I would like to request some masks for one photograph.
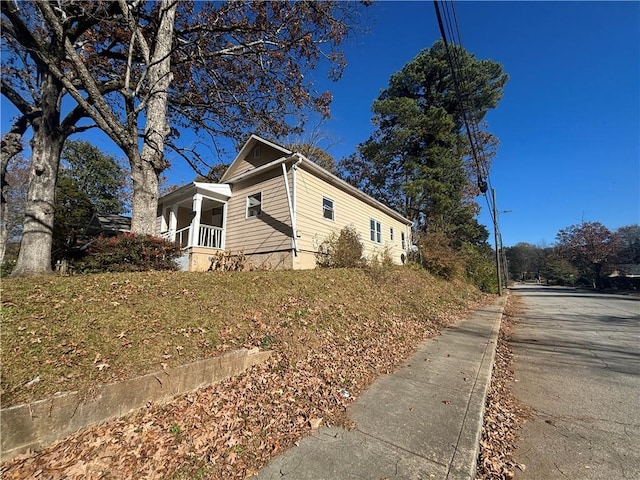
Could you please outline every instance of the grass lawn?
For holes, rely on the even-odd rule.
[[[67,439],[65,448],[88,463],[94,454],[104,463],[104,454],[90,453],[89,444],[113,435],[120,441],[105,441],[113,463],[104,467],[134,478],[150,475],[156,467],[163,475],[191,478],[198,471],[206,471],[209,478],[241,478],[308,431],[311,418],[324,418],[324,423],[339,423],[347,401],[334,392],[345,390],[353,397],[369,385],[374,378],[397,367],[418,344],[487,298],[466,283],[441,281],[423,271],[400,267],[380,272],[349,269],[300,271],[202,273],[168,272],[87,275],[25,279],[2,279],[2,407],[39,399],[64,391],[88,393],[93,385],[133,377],[241,347],[257,347],[273,350],[272,360],[242,377],[201,392],[201,402],[191,396],[143,415],[152,415],[152,421],[134,417],[126,421],[131,430],[117,422],[80,435],[90,435],[92,441]],[[75,462],[54,449],[6,467],[4,474],[21,471],[25,475],[48,466],[62,472],[54,459],[61,458],[70,466]],[[155,447],[153,459],[139,452],[144,442],[126,445],[121,432],[142,432]],[[158,454],[165,442],[171,460]],[[131,474],[125,474],[116,463],[121,461]],[[186,412],[198,404],[198,415]],[[203,424],[219,430],[205,432]]]

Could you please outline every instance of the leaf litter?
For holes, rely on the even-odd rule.
[[[514,374],[512,366],[513,360],[513,354],[509,347],[509,341],[516,315],[521,307],[520,302],[516,296],[509,296],[504,312],[498,339],[491,383],[487,398],[477,466],[476,480],[510,480],[514,478],[516,469],[524,471],[527,465],[517,463],[514,458],[520,428],[531,416],[530,408],[520,403],[515,397],[513,391]]]
[[[425,274],[400,270],[373,288],[348,282],[354,280],[352,273],[330,279],[331,288],[324,291],[317,302],[308,285],[282,298],[275,307],[260,309],[247,300],[241,322],[221,324],[217,351],[239,346],[252,347],[267,344],[273,354],[267,362],[253,367],[241,375],[182,396],[163,406],[152,404],[125,417],[88,427],[40,451],[27,453],[2,464],[0,471],[3,479],[42,478],[52,479],[167,478],[246,478],[252,476],[274,456],[289,448],[321,426],[353,427],[346,414],[347,407],[378,377],[395,370],[422,342],[488,299],[463,284],[446,284]],[[165,353],[157,363],[163,366],[181,355],[166,354],[180,350],[174,341],[172,347],[164,346]],[[247,277],[273,290],[278,277]],[[135,282],[113,282],[113,290],[134,289]],[[104,353],[94,356],[93,370],[106,363]],[[133,325],[129,325],[126,336],[134,336]],[[355,279],[367,281],[358,272]],[[109,356],[112,370],[117,367]],[[357,296],[352,290],[362,290]]]

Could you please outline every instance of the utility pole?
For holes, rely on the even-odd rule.
[[[498,231],[498,222],[495,189],[492,187],[493,212],[494,230],[495,250],[496,270],[498,286],[498,295],[501,296],[502,294],[502,281],[501,277],[500,256],[499,238]]]

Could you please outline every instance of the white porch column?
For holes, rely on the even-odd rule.
[[[198,246],[199,242],[199,235],[201,214],[202,200],[202,194],[195,194],[193,197],[192,212],[193,210],[193,217],[189,231],[189,239],[188,243],[189,247]]]
[[[222,203],[222,235],[220,249],[223,250],[225,249],[226,241],[226,235],[227,213],[227,202]]]
[[[171,242],[175,242],[176,238],[177,222],[178,208],[178,204],[173,204],[170,211],[169,215],[168,224],[168,228]]]

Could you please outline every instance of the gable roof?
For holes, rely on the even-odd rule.
[[[240,150],[221,178],[219,182],[225,182],[235,174],[240,163],[244,161],[252,150],[258,145],[265,145],[281,153],[283,157],[290,156],[293,152],[281,145],[263,138],[255,134],[252,134]]]
[[[225,173],[220,181],[232,184],[247,179],[285,163],[294,163],[330,184],[345,191],[354,197],[389,215],[395,219],[407,225],[412,225],[412,221],[406,218],[391,208],[348,183],[304,156],[253,134],[240,151]],[[274,160],[251,169],[234,174],[234,164],[241,163],[253,148],[260,143],[264,144],[281,152],[282,156]]]
[[[169,202],[177,200],[183,197],[191,197],[195,193],[199,193],[205,196],[223,201],[228,200],[231,196],[231,189],[229,184],[225,183],[219,183],[197,182],[195,181],[182,186],[175,190],[166,194],[161,197],[162,202]]]
[[[116,233],[129,232],[131,229],[131,217],[113,214],[94,214],[90,220],[85,232],[89,235],[97,235],[103,233]]]

